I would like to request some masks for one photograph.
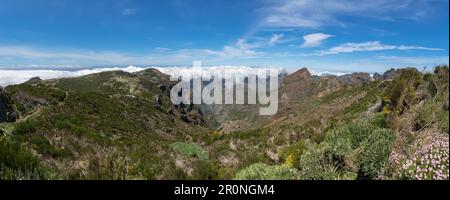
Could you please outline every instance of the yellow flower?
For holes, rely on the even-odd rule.
[[[289,167],[293,167],[295,161],[294,156],[293,154],[289,154],[284,163],[284,165]]]

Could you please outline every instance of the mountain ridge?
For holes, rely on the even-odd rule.
[[[103,72],[79,77],[45,80],[34,79],[30,82],[6,87],[0,91],[0,117],[15,116],[6,123],[0,123],[0,129],[3,133],[1,144],[5,142],[23,147],[23,155],[31,154],[33,163],[16,164],[12,163],[0,167],[2,179],[12,179],[20,177],[29,179],[229,179],[245,168],[259,162],[275,166],[285,165],[297,170],[300,178],[329,179],[321,176],[314,177],[304,169],[306,156],[300,152],[320,150],[313,145],[337,145],[327,139],[334,134],[335,129],[346,125],[379,118],[386,122],[371,129],[389,130],[389,134],[401,139],[404,131],[396,120],[411,120],[406,117],[407,113],[422,109],[422,104],[429,106],[447,106],[443,111],[432,113],[437,124],[425,129],[448,134],[444,131],[449,119],[442,118],[448,110],[448,68],[438,66],[434,73],[422,73],[412,69],[390,71],[381,79],[368,79],[368,74],[362,73],[340,76],[314,76],[305,68],[284,77],[280,86],[280,104],[278,113],[270,117],[260,117],[252,105],[233,105],[217,108],[192,105],[171,105],[168,94],[174,83],[169,81],[169,76],[154,69],[131,73],[119,71]],[[336,159],[339,177],[354,178],[360,173],[371,178],[378,178],[364,165],[351,166]],[[218,129],[209,126],[217,122],[221,125]],[[27,171],[23,166],[33,166],[34,171]],[[425,122],[413,121],[423,128]],[[400,144],[408,146],[399,139],[394,139]],[[398,154],[408,155],[393,148]],[[409,131],[423,133],[421,129]],[[10,153],[8,144],[5,151]],[[383,153],[383,163],[386,157]],[[366,161],[371,164],[380,164]]]

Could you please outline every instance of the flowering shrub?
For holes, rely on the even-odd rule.
[[[390,160],[394,178],[412,179],[423,180],[449,180],[449,143],[448,139],[434,139],[432,143],[423,146],[421,149],[414,153],[412,157],[408,159],[402,156],[395,152],[391,153]]]

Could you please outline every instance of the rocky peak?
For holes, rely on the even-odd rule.
[[[31,84],[35,84],[39,83],[42,79],[39,77],[33,77],[31,78],[27,81],[24,83]]]
[[[310,72],[305,68],[303,68],[285,77],[282,82],[283,83],[281,87],[281,94],[283,98],[283,101],[287,101],[290,99],[298,97],[296,96],[301,96],[310,92],[310,88],[311,76]]]
[[[374,73],[373,78],[375,81],[383,80],[383,76],[382,75],[378,73]]]
[[[338,77],[338,79],[346,84],[351,85],[362,85],[362,84],[370,82],[371,80],[370,74],[361,72],[356,73],[343,75]]]
[[[383,78],[384,80],[389,79],[391,79],[399,75],[400,74],[400,70],[397,70],[393,68],[390,69],[383,74]]]
[[[301,68],[301,69],[285,77],[285,82],[288,82],[302,80],[310,80],[311,76],[311,75],[307,68]]]
[[[382,75],[375,73],[373,77],[375,81],[376,80],[387,80],[392,79],[400,75],[404,72],[408,70],[412,70],[417,71],[417,69],[415,68],[408,68],[396,69],[392,68],[388,70]]]

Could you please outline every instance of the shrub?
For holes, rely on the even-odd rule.
[[[376,177],[388,159],[394,140],[394,133],[386,129],[379,128],[369,123],[362,122],[349,125],[345,125],[334,129],[328,132],[323,142],[318,145],[309,143],[303,153],[299,162],[301,178],[310,180],[334,179],[355,179],[357,176],[356,172],[360,171],[366,176],[372,178]]]
[[[36,132],[37,123],[35,121],[31,120],[26,120],[28,121],[21,122],[17,124],[16,124],[15,128],[12,133],[15,135],[23,135]]]
[[[191,144],[180,142],[176,142],[170,145],[176,151],[181,154],[185,156],[193,156],[199,159],[203,160],[207,160],[208,158],[207,152],[199,145],[194,143],[189,143]]]
[[[40,167],[38,160],[34,157],[30,151],[26,149],[18,142],[9,139],[5,139],[0,142],[0,180],[3,179],[46,179],[47,175],[45,171]]]
[[[386,119],[384,113],[380,113],[382,112],[378,113],[377,113],[372,116],[368,121],[368,123],[374,126],[381,128],[385,128],[387,127],[386,124],[387,126]]]
[[[353,141],[353,136],[351,131],[349,127],[347,126],[343,126],[333,130],[327,134],[323,143],[325,145],[328,147],[328,150],[338,157],[342,158],[347,155],[352,151]]]
[[[386,129],[375,129],[361,145],[363,148],[363,152],[361,158],[360,156],[360,161],[361,169],[364,174],[369,177],[374,178],[378,175],[380,171],[386,164],[388,160],[393,144],[395,137],[394,133],[390,130]]]
[[[448,124],[449,120],[448,115],[448,110],[443,110],[441,105],[437,102],[430,100],[431,101],[427,101],[421,106],[420,106],[415,119],[416,127],[417,130],[425,128],[435,124],[439,126],[440,131],[447,132],[448,132],[449,125]]]
[[[296,170],[292,168],[282,165],[275,165],[271,166],[266,164],[261,163],[257,163],[252,165],[251,165],[237,173],[234,179],[237,180],[286,180],[295,179],[296,177]]]
[[[42,154],[47,155],[54,157],[60,157],[65,158],[73,155],[72,154],[69,150],[68,150],[55,147],[52,145],[50,143],[45,137],[35,135],[30,138],[30,142],[35,148],[38,152]]]
[[[379,129],[379,128],[369,123],[361,122],[362,123],[358,123],[352,124],[350,127],[350,131],[352,136],[353,142],[352,140],[353,148],[357,148],[361,146],[361,143],[375,131],[375,130]]]
[[[300,160],[301,171],[300,178],[306,180],[317,180],[322,179],[323,172],[322,165],[322,161],[324,158],[323,151],[320,149],[312,147],[313,148],[309,147],[307,151],[304,152]]]
[[[326,136],[324,142],[328,146],[335,156],[343,157],[351,153],[355,149],[359,147],[363,141],[373,133],[373,131],[379,129],[375,126],[371,124],[364,122],[360,122],[362,123],[357,123],[349,125],[345,125],[334,129],[329,132]]]
[[[191,178],[195,180],[213,180],[218,178],[218,168],[216,164],[210,161],[202,160],[198,160],[193,163],[194,170]]]
[[[285,159],[284,164],[288,166],[289,167],[293,167],[299,169],[300,167],[299,162],[302,154],[306,147],[306,140],[303,139],[298,142],[287,148],[283,154],[285,155]]]
[[[415,119],[416,123],[417,130],[420,129],[421,129],[434,123],[437,121],[435,113],[438,109],[437,105],[432,101],[427,101],[424,105],[420,107],[417,113],[416,120]]]

